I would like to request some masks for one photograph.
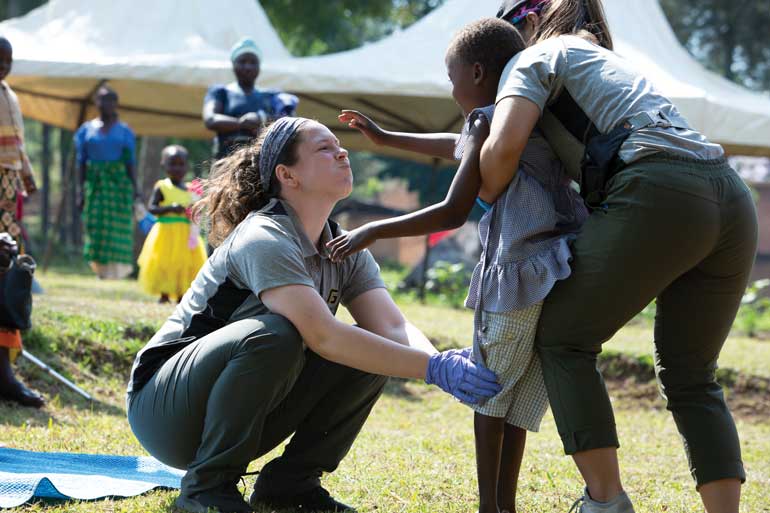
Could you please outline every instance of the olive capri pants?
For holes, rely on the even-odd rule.
[[[667,156],[647,158],[629,165],[609,181],[605,207],[592,212],[573,246],[572,276],[557,283],[544,302],[536,339],[549,399],[565,451],[570,454],[592,449],[619,446],[613,413],[605,385],[595,363],[603,343],[654,299],[658,298],[655,320],[655,369],[660,388],[684,441],[692,475],[698,485],[725,478],[745,479],[737,430],[715,377],[716,363],[741,301],[755,257],[757,233],[756,212],[749,189],[724,160],[700,161]]]
[[[388,379],[327,361],[310,351],[305,351],[299,334],[286,318],[270,314],[234,322],[193,342],[170,358],[143,387],[128,396],[128,419],[134,434],[149,453],[170,466],[188,470],[182,480],[182,494],[187,496],[238,480],[252,460],[268,452],[294,432],[293,437],[281,456],[266,464],[259,477],[260,486],[274,494],[299,493],[319,485],[321,473],[333,471],[348,452]]]

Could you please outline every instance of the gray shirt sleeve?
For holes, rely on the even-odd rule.
[[[300,245],[291,235],[277,225],[255,223],[250,226],[249,235],[243,234],[235,239],[228,253],[228,273],[239,285],[249,289],[258,297],[266,290],[286,285],[305,285],[315,288],[314,283],[304,264]]]
[[[347,258],[344,264],[344,279],[340,301],[345,306],[349,305],[356,297],[365,292],[377,288],[385,288],[385,284],[381,278],[378,265],[372,255],[368,250],[364,250]]]
[[[559,38],[553,38],[526,49],[515,56],[509,61],[503,71],[499,82],[496,103],[509,96],[519,96],[529,99],[537,105],[542,113],[549,100],[558,87],[560,69],[566,64],[567,55],[565,46]]]

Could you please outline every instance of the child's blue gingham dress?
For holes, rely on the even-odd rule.
[[[474,358],[481,360],[497,374],[504,391],[474,410],[482,414],[506,418],[509,423],[535,432],[547,408],[547,397],[538,358],[534,350],[534,336],[542,302],[556,281],[569,277],[571,255],[569,244],[575,237],[588,213],[580,196],[574,188],[561,163],[541,133],[535,128],[521,156],[518,170],[508,187],[481,219],[479,228],[482,250],[480,261],[474,269],[465,306],[475,309]],[[461,157],[470,126],[467,122],[457,144],[455,156]],[[491,122],[494,105],[475,110]]]

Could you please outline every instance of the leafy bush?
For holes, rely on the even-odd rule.
[[[767,288],[770,284],[770,279],[763,279],[750,284],[745,293],[742,299],[741,304],[734,326],[741,332],[750,337],[756,337],[762,334],[766,334],[770,333],[770,298],[762,294],[763,289]]]
[[[467,294],[468,280],[468,273],[463,263],[451,263],[444,261],[438,261],[427,273],[426,292],[432,295],[443,304],[456,308],[462,308]]]

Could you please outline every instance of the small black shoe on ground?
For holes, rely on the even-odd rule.
[[[303,512],[314,513],[328,512],[332,513],[351,512],[356,510],[352,507],[336,501],[327,490],[320,486],[308,490],[300,493],[279,495],[269,495],[255,488],[251,495],[249,502],[251,506],[255,509],[259,507],[267,507],[281,509],[292,509]]]
[[[17,381],[16,382],[7,387],[2,387],[0,390],[0,400],[15,402],[22,406],[37,408],[41,408],[45,403],[44,398],[39,394],[29,389],[21,383]]]
[[[224,484],[212,489],[203,491],[189,496],[181,495],[177,498],[174,504],[177,509],[192,513],[207,513],[212,509],[220,513],[252,513],[252,508],[246,503],[237,487],[236,482]]]

